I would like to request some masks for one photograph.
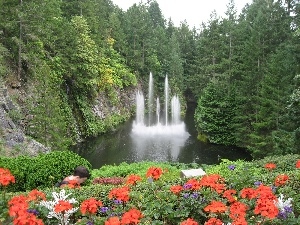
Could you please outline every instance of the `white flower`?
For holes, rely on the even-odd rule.
[[[292,198],[288,198],[288,199],[284,201],[284,197],[283,194],[280,194],[280,196],[276,202],[274,199],[274,202],[277,207],[280,211],[284,211],[286,207],[291,208],[292,206],[291,202],[292,202],[293,199]]]
[[[53,217],[59,220],[60,220],[61,224],[67,225],[69,223],[69,219],[70,215],[71,215],[78,210],[78,207],[73,208],[69,210],[67,210],[63,213],[59,212],[60,213],[56,213],[54,210],[55,205],[60,201],[63,200],[63,201],[67,201],[72,204],[77,203],[77,202],[74,198],[68,199],[67,198],[72,194],[66,194],[64,189],[63,189],[59,192],[61,193],[52,192],[52,195],[54,199],[53,201],[42,201],[41,200],[40,205],[46,207],[49,211],[48,215],[46,216],[49,218],[53,218]]]

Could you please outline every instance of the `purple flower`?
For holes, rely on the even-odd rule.
[[[263,183],[259,181],[255,181],[257,182],[254,182],[254,185],[258,187],[259,186]]]
[[[183,187],[185,189],[190,189],[192,186],[192,184],[184,184]]]
[[[233,170],[235,169],[235,165],[230,165],[229,164],[228,169]]]
[[[33,215],[37,215],[40,213],[35,209],[27,209],[27,212],[30,213],[35,214]]]
[[[91,221],[89,221],[85,224],[88,225],[93,225],[95,224]]]
[[[106,212],[110,209],[107,207],[101,207],[100,210],[101,213],[108,213]]]
[[[187,194],[186,192],[183,196],[184,198],[188,198],[189,196],[188,192]]]
[[[193,193],[191,196],[191,197],[196,199],[197,197],[198,199],[198,193]]]
[[[118,205],[122,204],[122,201],[120,200],[114,200],[114,203]]]

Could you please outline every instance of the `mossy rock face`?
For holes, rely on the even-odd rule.
[[[202,133],[200,133],[197,135],[197,139],[202,142],[206,143],[210,143],[209,142],[208,136]]]

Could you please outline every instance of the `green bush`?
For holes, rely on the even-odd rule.
[[[90,169],[92,168],[91,164],[86,160],[77,154],[73,152],[69,151],[54,151],[47,154],[41,154],[36,157],[21,156],[14,158],[0,157],[0,167],[6,168],[10,170],[15,177],[16,183],[8,186],[7,189],[9,191],[24,191],[33,189],[37,188],[41,188],[52,187],[56,183],[61,180],[66,176],[72,174],[74,170],[74,168],[80,165],[84,166]]]

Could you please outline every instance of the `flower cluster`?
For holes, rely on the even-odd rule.
[[[173,210],[178,210],[178,212],[188,205],[190,210],[197,209],[191,213],[186,214],[185,220],[177,220],[175,224],[186,225],[197,225],[201,224],[208,225],[231,225],[263,224],[263,221],[270,221],[274,219],[283,220],[294,216],[292,202],[292,198],[284,199],[284,195],[280,194],[278,198],[275,194],[276,190],[287,184],[290,178],[284,174],[277,175],[274,181],[271,176],[273,172],[270,174],[269,185],[261,181],[257,181],[250,187],[244,187],[239,190],[228,184],[224,178],[218,174],[207,174],[203,176],[182,180],[182,184],[175,184],[169,187],[169,191],[166,191],[163,186],[156,190],[150,189],[155,193],[153,200],[157,199],[161,202],[163,192],[167,194],[169,198],[174,200]],[[66,194],[65,188],[58,193],[52,192],[53,200],[46,201],[45,193],[35,190],[32,191],[26,195],[19,195],[12,198],[9,202],[9,214],[13,219],[14,225],[41,225],[45,223],[39,218],[39,212],[35,206],[44,207],[48,210],[47,218],[51,219],[54,218],[58,220],[59,224],[66,225],[71,223],[70,219],[73,214],[72,220],[77,224],[97,224],[101,219],[101,224],[110,225],[130,225],[142,223],[151,223],[151,219],[147,214],[152,209],[142,211],[143,205],[140,201],[144,197],[134,190],[141,187],[136,183],[142,181],[141,177],[132,173],[124,179],[125,185],[112,188],[108,193],[108,199],[112,200],[105,205],[98,198],[90,197],[79,204],[74,198],[69,198],[70,194]],[[163,170],[158,167],[151,167],[147,170],[146,177],[153,179],[153,183],[162,176]],[[276,164],[272,163],[268,163],[264,166],[269,170],[276,170]],[[227,168],[234,173],[237,166],[232,165]],[[76,221],[77,210],[80,209],[81,219]],[[173,224],[174,221],[165,221],[169,224]],[[151,185],[152,189],[156,185]],[[136,205],[134,201],[139,201]],[[173,194],[171,197],[169,193]]]
[[[30,203],[33,202],[37,201],[40,199],[45,199],[45,195],[44,193],[37,190],[32,190],[27,196],[23,195],[19,195],[12,198],[10,200],[8,203],[9,209],[9,214],[13,219],[13,221],[14,225],[22,225],[26,224],[31,225],[42,225],[44,224],[42,220],[37,217],[38,213],[38,211],[30,208]]]
[[[153,180],[158,180],[161,176],[163,172],[163,170],[161,168],[157,167],[150,167],[147,172],[146,175],[146,177],[151,178],[155,179]]]
[[[0,188],[2,184],[2,186],[6,186],[10,184],[11,183],[15,183],[15,178],[8,169],[2,168],[0,168]]]

